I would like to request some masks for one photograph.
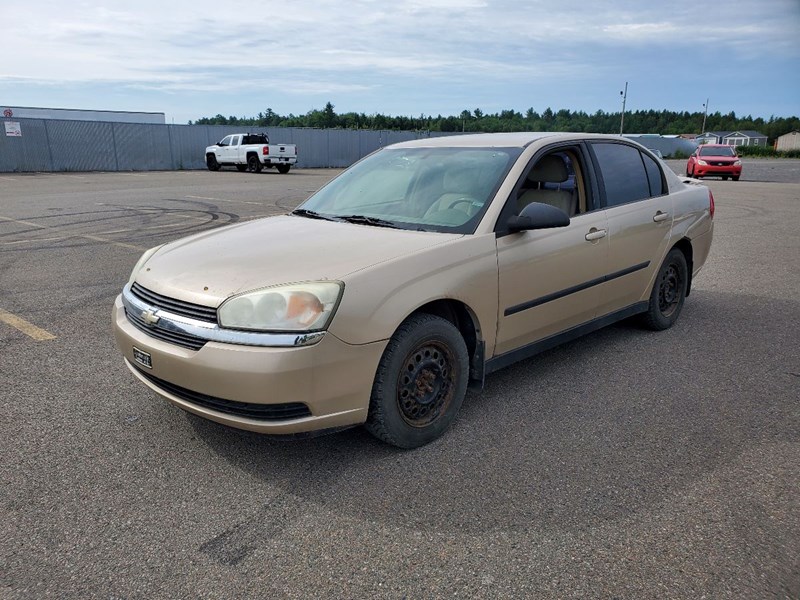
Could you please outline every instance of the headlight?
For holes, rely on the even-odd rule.
[[[264,331],[287,331],[294,332],[320,330],[326,328],[337,306],[342,294],[343,284],[339,282],[313,282],[272,287],[245,293],[226,300],[218,309],[219,326],[236,329]]]
[[[737,160],[733,163],[734,165],[735,166],[741,166],[742,163],[741,160]]]
[[[698,160],[698,165],[707,166],[708,163],[706,161],[702,160]]]
[[[153,248],[152,248],[144,252],[135,265],[128,280],[128,284],[132,284],[135,278],[139,271],[144,265],[164,244]]]

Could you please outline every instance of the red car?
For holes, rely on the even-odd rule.
[[[731,177],[735,182],[741,178],[742,163],[733,146],[725,145],[706,144],[699,147],[690,157],[687,163],[686,170],[687,177],[701,178],[705,176],[721,176],[724,181]]]

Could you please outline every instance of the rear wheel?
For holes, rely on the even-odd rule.
[[[248,165],[243,165],[237,164],[236,167],[239,172],[244,172],[248,169]]]
[[[280,174],[285,174],[289,172],[290,170],[290,165],[286,164],[278,164],[276,168]]]
[[[642,315],[643,323],[652,330],[664,330],[672,326],[678,318],[684,304],[688,281],[688,270],[685,256],[681,250],[673,248],[668,254],[660,268],[651,293],[647,312]]]
[[[732,180],[734,181],[738,181],[740,180],[740,176],[732,176]]]
[[[217,171],[221,168],[214,154],[208,154],[206,160],[207,168],[211,171]]]
[[[428,443],[439,437],[452,423],[462,403],[466,391],[468,374],[468,356],[465,342],[457,328],[450,322],[440,317],[427,314],[416,314],[404,321],[389,341],[379,365],[373,385],[366,427],[373,435],[387,443],[403,448],[415,448]]]
[[[260,161],[256,155],[251,155],[248,159],[247,167],[251,172],[255,173],[259,173],[262,169],[262,165]]]

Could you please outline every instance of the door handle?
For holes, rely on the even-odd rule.
[[[669,218],[669,214],[659,211],[657,211],[653,218],[654,223],[655,222],[660,222],[664,221]]]
[[[604,229],[599,230],[595,228],[591,228],[589,232],[585,235],[585,239],[590,242],[598,240],[606,236],[608,231]]]

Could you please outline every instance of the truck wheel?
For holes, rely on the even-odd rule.
[[[243,165],[237,164],[236,167],[239,172],[244,172],[248,169],[248,165]]]
[[[213,171],[219,171],[221,167],[217,161],[216,157],[212,154],[208,154],[206,158],[206,162],[208,170]]]
[[[260,161],[256,155],[251,155],[248,159],[247,167],[251,172],[255,173],[259,173],[262,169],[262,165]]]
[[[428,314],[416,314],[401,324],[388,343],[378,367],[372,390],[366,428],[370,433],[387,443],[403,448],[416,448],[438,438],[452,423],[464,399],[469,371],[467,347],[458,329],[450,322],[440,317]]]
[[[290,170],[290,165],[283,164],[279,164],[278,166],[277,164],[277,169],[280,174],[285,174],[289,172]]]

